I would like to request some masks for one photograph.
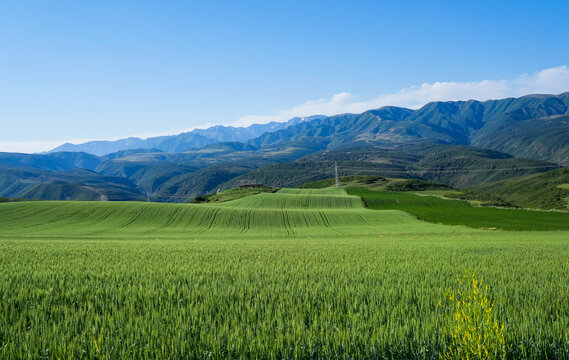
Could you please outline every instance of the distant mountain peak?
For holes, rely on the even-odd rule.
[[[49,153],[65,151],[68,152],[84,152],[95,155],[100,156],[127,150],[142,149],[157,149],[164,152],[182,152],[194,148],[198,148],[215,143],[226,142],[244,142],[258,137],[267,132],[277,131],[302,122],[309,121],[326,117],[321,115],[315,115],[304,117],[296,117],[284,122],[271,122],[264,124],[254,124],[244,127],[238,127],[222,125],[215,125],[205,129],[196,129],[175,135],[160,136],[144,139],[136,137],[129,137],[122,139],[111,141],[107,140],[95,141],[91,141],[80,144],[65,143],[47,152]]]

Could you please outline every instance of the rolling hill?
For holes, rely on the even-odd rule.
[[[569,230],[569,214],[556,212],[543,212],[473,207],[463,200],[445,200],[431,196],[423,196],[412,193],[389,193],[354,187],[346,189],[336,187],[320,189],[282,189],[274,193],[264,192],[221,203],[203,204],[178,204],[131,202],[64,202],[42,201],[6,202],[0,204],[0,216],[3,220],[2,237],[47,237],[56,236],[60,238],[145,238],[149,237],[174,238],[212,237],[217,238],[241,236],[254,237],[311,236],[352,236],[399,232],[412,233],[459,233],[472,230],[448,225],[461,225],[474,228],[497,228],[507,230]]]
[[[0,204],[0,216],[3,220],[3,236],[45,236],[56,235],[60,237],[125,237],[130,238],[154,236],[161,237],[191,238],[192,236],[233,237],[237,234],[268,237],[297,235],[324,236],[344,234],[359,235],[382,232],[412,231],[451,232],[461,232],[461,228],[456,228],[421,222],[406,213],[397,210],[373,211],[364,208],[359,197],[347,195],[345,190],[333,189],[312,190],[284,189],[274,194],[263,193],[219,204],[166,204],[131,202],[14,202]]]
[[[416,144],[387,149],[379,147],[363,147],[330,151],[322,151],[291,162],[265,166],[237,177],[222,185],[222,189],[232,188],[244,183],[262,183],[268,186],[285,187],[296,187],[304,183],[334,177],[334,161],[338,164],[340,176],[361,175],[379,175],[392,178],[408,178],[432,181],[459,188],[545,171],[560,167],[554,163],[537,160],[515,158],[508,154],[466,146],[431,144]]]

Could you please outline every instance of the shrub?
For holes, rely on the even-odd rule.
[[[440,357],[447,360],[456,359],[504,359],[506,354],[506,347],[504,333],[505,326],[495,318],[494,303],[489,299],[488,286],[483,284],[483,279],[477,280],[475,272],[471,276],[464,273],[462,277],[457,276],[458,288],[445,294],[445,304],[438,303],[452,314],[452,318],[446,331],[451,343]]]

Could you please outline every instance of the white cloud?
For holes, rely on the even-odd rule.
[[[30,153],[40,152],[48,150],[58,146],[65,142],[59,141],[0,141],[0,152]]]
[[[316,114],[329,115],[344,113],[360,113],[367,110],[389,105],[405,107],[416,109],[432,101],[443,101],[466,100],[472,99],[481,100],[497,99],[509,97],[517,97],[534,93],[558,94],[569,90],[569,68],[564,65],[557,67],[546,69],[534,74],[523,74],[513,79],[505,80],[488,80],[468,82],[438,82],[412,86],[392,94],[384,94],[368,100],[358,100],[356,96],[346,92],[337,94],[328,99],[311,100],[298,106],[267,115],[251,115],[240,118],[237,123],[242,126],[257,123],[265,123],[273,121],[285,121],[296,116],[307,116]]]
[[[383,94],[371,99],[359,100],[356,95],[346,92],[338,93],[329,98],[310,100],[293,108],[279,111],[273,114],[261,115],[251,115],[242,117],[235,122],[224,124],[234,126],[246,126],[256,123],[260,124],[275,121],[279,122],[288,120],[296,116],[325,115],[331,115],[345,113],[358,113],[388,105],[412,108],[416,109],[431,101],[449,101],[474,99],[478,100],[499,99],[509,97],[517,97],[534,93],[558,94],[569,90],[569,68],[565,65],[548,69],[532,74],[522,74],[513,79],[464,82],[444,82],[426,83],[405,88],[396,93],[390,94]],[[78,144],[94,139],[75,139],[70,141],[0,141],[0,151],[33,153],[50,150],[66,142]],[[187,129],[150,134],[130,135],[136,137],[145,138],[157,136],[177,134],[199,128],[206,128],[214,124],[205,124]],[[110,138],[105,140],[117,140],[128,136]]]

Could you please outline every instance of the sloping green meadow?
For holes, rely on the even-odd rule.
[[[364,209],[360,196],[346,195],[345,189],[282,189],[275,193],[265,193],[246,197],[233,201],[222,204],[223,207],[262,209],[294,209],[339,210],[343,209],[358,210]]]
[[[558,230],[569,231],[569,212],[510,209],[475,207],[464,201],[443,199],[433,196],[422,196],[415,193],[401,192],[380,192],[362,188],[353,187],[346,189],[349,193],[362,198],[368,208],[378,210],[400,210],[413,215],[420,219],[425,221],[450,225],[462,225],[474,228],[495,228],[505,230],[541,231],[548,230]]]
[[[410,215],[399,210],[373,211],[363,208],[360,197],[347,195],[343,190],[333,189],[328,196],[325,190],[286,190],[273,194],[263,193],[220,204],[168,204],[129,202],[39,202],[5,203],[0,208],[0,217],[3,221],[3,235],[22,236],[78,237],[162,237],[183,239],[197,236],[212,237],[234,237],[244,235],[251,237],[277,237],[287,235],[316,236],[361,235],[400,232],[460,232],[465,230],[418,221]]]
[[[447,332],[453,315],[437,304],[444,298],[443,293],[456,287],[456,276],[474,271],[488,284],[496,318],[504,325],[508,359],[569,359],[569,232],[497,232],[426,223],[398,210],[370,210],[362,207],[361,200],[334,188],[328,196],[325,189],[313,193],[295,190],[256,195],[221,205],[189,205],[136,203],[36,202],[0,204],[0,358],[5,359],[125,359],[155,358],[166,359],[321,359],[438,359],[452,340]]]

